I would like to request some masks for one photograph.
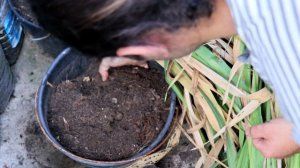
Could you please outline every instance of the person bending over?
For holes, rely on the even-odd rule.
[[[267,83],[271,86],[274,91],[284,117],[247,129],[248,136],[253,139],[253,142],[257,149],[261,151],[264,156],[270,158],[283,158],[300,151],[300,74],[300,54],[300,1],[292,0],[211,0],[29,0],[36,14],[41,25],[50,32],[86,54],[104,58],[100,66],[99,71],[104,81],[108,78],[108,68],[129,64],[141,64],[148,60],[173,59],[187,55],[201,45],[209,40],[239,34],[248,47],[249,52],[247,60]]]

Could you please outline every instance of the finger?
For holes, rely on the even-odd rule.
[[[159,56],[166,58],[168,57],[169,53],[165,48],[157,46],[133,46],[131,47],[126,47],[118,49],[117,54],[119,56],[137,55],[139,55],[143,56],[147,58],[147,57],[151,58]]]
[[[148,69],[149,67],[147,63],[143,64],[137,65],[143,68]]]
[[[109,76],[108,71],[110,67],[109,65],[104,63],[105,62],[101,62],[100,67],[99,65],[99,70],[98,71],[102,79],[102,81],[106,81],[107,80]]]
[[[266,135],[266,131],[267,123],[263,124],[262,124],[250,127],[248,130],[248,134],[251,138],[256,139],[261,138],[265,138],[267,134]]]
[[[100,73],[101,77],[102,77],[102,81],[107,81],[109,76],[107,70],[106,72],[104,71]]]
[[[260,151],[263,153],[264,153],[267,145],[266,144],[267,140],[262,138],[257,138],[259,139],[253,139],[252,142],[253,140],[253,145]]]
[[[270,147],[269,140],[267,139],[253,139],[253,144],[261,153],[265,158],[277,158],[278,156],[278,154],[274,153],[274,147]]]
[[[108,78],[108,68],[104,68],[104,67],[100,65],[99,70],[100,71],[98,71],[102,79],[102,81],[106,81]]]
[[[126,65],[134,65],[139,66],[144,68],[148,68],[148,65],[146,61],[139,61],[124,57],[115,57],[117,58],[113,58],[111,62],[109,63],[110,67],[118,67]]]

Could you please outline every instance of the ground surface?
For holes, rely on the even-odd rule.
[[[35,119],[34,113],[35,93],[39,85],[43,75],[47,69],[53,58],[41,50],[35,43],[31,42],[29,38],[26,38],[21,55],[17,63],[12,67],[17,80],[17,82],[14,94],[6,111],[0,115],[0,168],[82,168],[85,167],[67,158],[50,145],[40,131]],[[180,145],[176,148],[164,159],[154,167],[167,168],[187,168],[194,167],[196,161],[198,157],[197,152],[191,152],[190,150],[192,147],[186,139],[182,139]]]

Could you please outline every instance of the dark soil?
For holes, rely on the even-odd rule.
[[[162,75],[155,69],[145,69],[137,67],[124,67],[111,70],[109,81],[103,83],[97,71],[99,63],[90,66],[89,70],[74,80],[64,82],[58,85],[53,87],[53,93],[51,96],[48,118],[49,126],[56,138],[63,146],[76,155],[89,159],[107,161],[118,160],[128,158],[148,145],[158,135],[164,124],[168,114],[169,103],[164,104],[164,96],[166,92],[167,86],[163,79]]]
[[[12,3],[15,8],[19,14],[29,21],[30,22],[34,24],[34,25],[38,25],[38,22],[36,17],[35,16],[35,15],[31,9],[30,4],[29,5],[28,0],[11,0]]]

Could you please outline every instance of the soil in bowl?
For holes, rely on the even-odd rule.
[[[16,11],[22,16],[30,22],[34,24],[34,25],[38,25],[38,23],[37,19],[34,14],[33,11],[32,11],[29,3],[28,0],[11,0],[12,3],[15,8]]]
[[[164,97],[168,87],[159,71],[155,69],[146,69],[138,67],[124,67],[113,69],[110,74],[110,79],[104,83],[98,73],[99,63],[94,61],[85,73],[73,80],[65,81],[57,85],[51,85],[51,96],[49,101],[48,122],[51,131],[61,145],[71,152],[81,157],[94,160],[109,161],[121,160],[132,156],[140,151],[156,138],[165,123],[169,110],[169,103],[164,103]]]

